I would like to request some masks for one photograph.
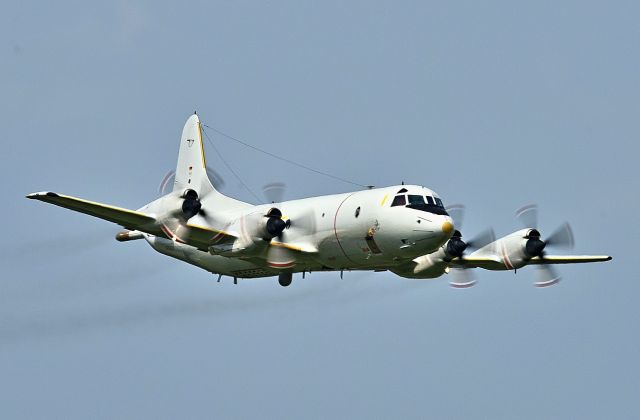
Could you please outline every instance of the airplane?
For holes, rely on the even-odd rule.
[[[200,119],[195,113],[188,118],[183,129],[172,191],[136,210],[132,210],[47,191],[32,193],[25,197],[90,215],[119,225],[125,229],[116,235],[117,240],[123,242],[143,239],[156,251],[216,274],[231,277],[235,280],[278,276],[280,286],[290,286],[294,274],[324,271],[347,271],[390,271],[401,277],[413,279],[433,279],[452,272],[451,286],[461,288],[473,286],[476,282],[469,274],[469,268],[514,271],[528,265],[543,267],[536,287],[546,287],[557,283],[561,279],[549,265],[609,261],[612,257],[599,255],[546,255],[545,246],[574,244],[568,224],[545,240],[535,225],[537,215],[534,206],[521,211],[529,226],[496,240],[491,231],[478,240],[465,242],[453,216],[461,214],[462,206],[445,208],[439,195],[431,189],[417,185],[400,185],[265,204],[255,205],[224,195],[215,188],[208,176]]]

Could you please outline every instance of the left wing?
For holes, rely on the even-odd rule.
[[[38,192],[26,196],[26,198],[39,200],[106,220],[117,224],[129,230],[136,230],[157,236],[165,236],[173,240],[193,246],[203,251],[207,252],[211,244],[235,241],[236,237],[226,232],[202,226],[163,222],[152,216],[136,211],[51,192]]]
[[[159,228],[154,217],[136,211],[73,197],[52,192],[38,192],[27,195],[26,198],[33,199],[49,203],[96,217],[118,224],[130,230],[139,230],[156,235],[162,235],[162,231]]]

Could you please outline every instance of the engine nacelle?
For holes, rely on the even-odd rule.
[[[495,252],[507,269],[517,269],[525,266],[530,259],[541,254],[545,244],[540,238],[540,233],[535,229],[523,229],[506,236],[497,241],[497,248]]]
[[[247,256],[260,254],[266,248],[273,238],[279,237],[287,226],[287,222],[282,219],[282,214],[280,210],[276,208],[271,208],[266,214],[259,212],[255,212],[243,216],[236,221],[232,229],[239,233],[238,238],[232,243],[225,243],[212,245],[209,250],[212,254],[232,257],[242,255]]]

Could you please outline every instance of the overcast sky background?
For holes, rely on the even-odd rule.
[[[193,2],[187,6],[157,2],[18,2],[4,3],[0,17],[0,122],[4,139],[0,170],[4,180],[2,262],[0,285],[0,418],[531,418],[638,418],[640,384],[637,245],[640,204],[637,169],[640,110],[640,7],[637,2],[364,2]],[[118,228],[97,219],[22,198],[31,191],[51,190],[134,209],[156,198],[159,180],[175,166],[182,124],[194,110],[210,125],[257,146],[363,184],[390,185],[404,181],[434,188],[446,202],[466,204],[465,235],[470,236],[491,225],[500,236],[519,228],[512,215],[519,206],[538,202],[543,233],[569,219],[576,235],[576,253],[613,254],[611,263],[560,267],[564,279],[556,288],[533,288],[533,269],[510,273],[478,272],[479,284],[470,290],[452,290],[445,279],[412,282],[387,273],[313,274],[285,289],[272,279],[216,283],[213,275],[153,252],[144,242],[118,243],[112,238]],[[218,149],[256,192],[269,180],[288,183],[287,199],[352,190],[351,186],[292,167],[213,135]],[[225,192],[242,199],[253,200],[207,145],[208,163],[226,179]]]

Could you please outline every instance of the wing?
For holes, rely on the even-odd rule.
[[[152,216],[136,211],[51,192],[38,192],[26,196],[26,198],[39,200],[106,220],[117,224],[129,230],[137,230],[157,236],[163,236],[193,246],[206,252],[212,243],[221,243],[229,241],[234,241],[236,237],[226,232],[206,227],[193,225],[177,225],[171,227],[171,223],[162,223]]]
[[[613,258],[610,256],[590,256],[586,255],[582,256],[565,256],[545,255],[544,258],[535,257],[530,260],[527,264],[533,264],[537,265],[544,264],[564,264],[583,263],[602,262],[609,261]]]
[[[51,192],[40,192],[27,195],[26,198],[33,199],[49,203],[96,217],[118,224],[130,230],[139,230],[158,235],[162,235],[162,231],[159,230],[155,218],[140,212],[95,202]],[[148,231],[154,226],[153,232]]]
[[[574,256],[560,256],[548,255],[543,258],[535,257],[527,261],[527,265],[561,264],[588,263],[599,262],[603,262],[611,260],[612,256],[592,256],[586,255],[582,256],[578,255]],[[451,261],[451,266],[469,268],[483,268],[491,270],[503,270],[507,269],[501,259],[486,257],[475,257],[471,256],[460,259],[457,258]]]

